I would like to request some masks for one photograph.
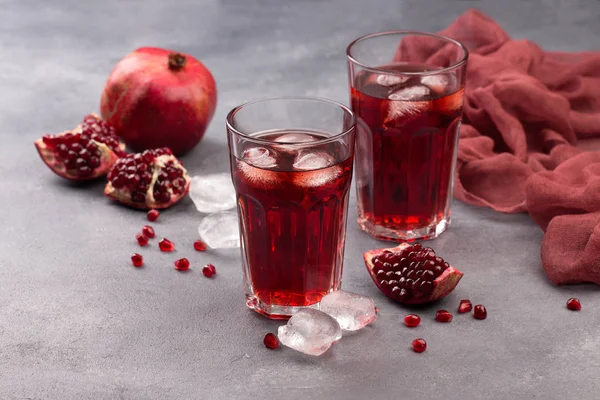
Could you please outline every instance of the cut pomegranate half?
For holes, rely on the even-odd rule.
[[[398,302],[406,304],[421,304],[435,301],[449,294],[456,286],[464,274],[451,266],[441,258],[436,256],[432,248],[424,248],[419,244],[412,245],[404,243],[394,248],[371,250],[363,254],[366,266],[373,280],[379,289],[388,297]]]
[[[37,150],[44,163],[56,174],[69,180],[80,181],[95,179],[106,174],[120,157],[125,155],[124,149],[125,145],[120,143],[113,128],[94,113],[84,116],[83,122],[72,130],[53,135],[46,135],[34,142]]]
[[[153,150],[147,150],[142,153],[130,154],[118,160],[108,174],[108,182],[104,191],[105,195],[129,206],[140,209],[163,209],[175,204],[187,194],[191,180],[181,162],[172,153],[167,147]]]

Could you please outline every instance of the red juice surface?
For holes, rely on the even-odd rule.
[[[411,239],[410,231],[414,232],[413,237],[428,237],[428,228],[434,227],[449,216],[449,208],[452,192],[452,172],[455,164],[458,129],[462,113],[463,88],[458,86],[451,74],[427,75],[381,75],[367,71],[357,73],[351,95],[352,108],[358,119],[358,133],[356,147],[356,168],[359,222],[364,229],[378,236],[390,239]],[[429,70],[426,66],[410,64],[396,64],[379,68],[404,72],[421,72]],[[381,232],[398,232],[390,235]]]
[[[272,141],[297,141],[299,137],[307,143],[306,147],[273,143],[264,145],[248,143],[240,158],[232,158],[233,179],[237,194],[241,228],[245,278],[252,296],[269,305],[294,306],[307,306],[319,302],[323,296],[340,285],[345,233],[347,203],[352,171],[352,154],[344,144],[338,141],[313,147],[308,143],[324,137],[314,132],[293,132],[288,131],[263,134],[258,137]]]

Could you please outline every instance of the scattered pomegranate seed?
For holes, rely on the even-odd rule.
[[[190,263],[188,259],[186,258],[181,258],[183,259],[176,260],[174,263],[175,269],[179,270],[180,271],[185,271],[189,269]]]
[[[581,309],[581,304],[578,298],[569,298],[566,304],[568,309],[574,311],[580,311]]]
[[[426,341],[424,339],[420,338],[413,340],[412,345],[413,350],[418,353],[421,353],[425,351],[427,347]]]
[[[486,308],[482,305],[475,305],[473,312],[474,317],[481,320],[486,319],[487,315],[487,313]]]
[[[458,309],[458,313],[466,313],[471,311],[472,309],[472,303],[467,299],[463,299],[465,300],[461,300]]]
[[[144,247],[145,246],[148,244],[148,237],[146,236],[142,233],[138,233],[137,235],[136,233],[136,238],[140,246]]]
[[[159,243],[159,247],[162,252],[171,252],[175,250],[175,246],[174,243],[169,240],[165,238],[163,238]]]
[[[266,347],[270,349],[276,349],[279,345],[279,341],[277,337],[272,333],[268,332],[265,336],[263,342]]]
[[[453,321],[452,320],[453,316],[449,311],[445,310],[438,310],[435,316],[435,320],[438,322],[444,322],[444,323]]]
[[[216,274],[216,269],[213,264],[208,264],[202,269],[202,273],[207,277],[212,277],[212,275]]]
[[[411,327],[417,327],[420,323],[421,320],[419,316],[415,314],[409,314],[404,317],[404,322],[406,326]]]
[[[150,238],[154,238],[155,236],[155,229],[150,226],[146,225],[142,227],[142,232],[146,237]]]
[[[131,255],[131,259],[132,263],[135,267],[141,267],[143,264],[143,256],[137,253],[135,253]]]
[[[198,240],[194,242],[194,249],[198,251],[204,251],[207,249],[207,245],[202,240]]]
[[[158,210],[154,209],[148,211],[147,216],[148,221],[154,222],[155,221],[156,221],[160,214],[160,213]]]

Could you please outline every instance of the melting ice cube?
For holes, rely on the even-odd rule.
[[[387,97],[392,100],[417,101],[421,101],[428,98],[431,94],[431,90],[427,86],[423,85],[415,85],[409,86],[394,91]]]
[[[234,208],[236,204],[236,194],[231,179],[230,173],[220,173],[193,177],[190,186],[189,194],[199,212],[210,213]]]
[[[398,120],[405,116],[415,115],[427,109],[430,101],[424,100],[431,95],[431,90],[423,85],[417,85],[415,86],[409,86],[393,92],[389,95],[390,102],[382,102],[382,106],[388,109],[382,110],[386,116],[384,120],[384,125],[394,125],[398,123]]]
[[[314,142],[318,140],[313,136],[305,133],[299,132],[293,132],[291,133],[285,134],[275,139],[275,143],[276,142],[281,144],[274,145],[277,151],[283,152],[288,154],[297,155],[300,149],[305,148],[308,143]]]
[[[288,320],[287,324],[278,328],[278,338],[282,344],[293,349],[306,354],[318,356],[325,352],[337,341],[342,337],[342,331],[337,321],[329,315],[321,311],[308,308],[300,310],[296,313]]]
[[[316,187],[324,185],[338,178],[343,172],[342,167],[335,165],[335,158],[330,154],[324,151],[304,150],[299,152],[293,165],[296,170],[305,171],[301,174],[296,174],[294,182],[297,186],[308,187]]]
[[[409,76],[396,75],[386,74],[380,74],[375,78],[376,83],[382,86],[391,87],[400,85],[406,82],[410,79]]]
[[[222,211],[216,213],[210,214],[203,218],[198,228],[198,231],[201,239],[211,248],[235,248],[240,246],[239,237],[239,227],[237,213],[230,211]]]
[[[372,298],[358,294],[338,290],[328,294],[322,298],[320,305],[320,309],[324,312],[336,319],[342,329],[348,331],[353,331],[358,330],[373,322],[377,318],[377,314],[374,302]]]
[[[254,147],[245,150],[242,155],[243,160],[252,165],[259,168],[271,168],[277,165],[277,161],[276,156],[273,152],[266,148],[260,147]]]
[[[278,137],[274,142],[285,143],[304,143],[313,142],[317,140],[314,136],[305,133],[299,132],[292,132],[294,133],[289,133]]]
[[[324,151],[308,150],[301,150],[297,154],[293,164],[294,169],[305,171],[321,169],[333,165],[335,161],[332,155]]]
[[[447,74],[441,74],[437,75],[429,75],[421,77],[421,83],[426,86],[432,91],[439,95],[446,93],[452,92],[456,86],[454,76]]]

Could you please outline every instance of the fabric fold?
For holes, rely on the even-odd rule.
[[[491,18],[476,10],[469,10],[440,33],[460,41],[468,47],[470,53],[467,72],[463,123],[460,134],[455,184],[455,197],[464,202],[508,213],[529,212],[532,218],[545,232],[541,248],[542,264],[550,280],[556,284],[588,282],[600,283],[600,150],[600,141],[593,144],[588,140],[600,137],[600,53],[592,52],[569,53],[544,51],[539,45],[527,40],[514,40]],[[408,60],[444,59],[450,56],[444,49],[435,49],[427,38],[414,38],[401,42],[396,55]]]

